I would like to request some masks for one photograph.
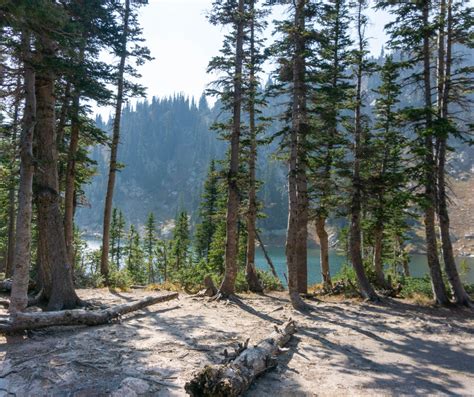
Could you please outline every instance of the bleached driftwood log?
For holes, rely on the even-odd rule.
[[[268,338],[264,339],[254,346],[246,349],[233,361],[229,363],[218,365],[210,365],[195,373],[193,379],[186,383],[185,388],[186,392],[194,397],[200,396],[213,397],[234,397],[242,395],[249,387],[256,377],[260,375],[269,369],[276,366],[276,360],[275,358],[282,348],[296,331],[295,321],[290,320],[280,329],[275,326],[275,330]]]
[[[177,292],[158,296],[150,296],[137,301],[118,305],[102,310],[88,310],[80,309],[46,312],[25,312],[17,313],[4,322],[0,322],[0,332],[11,332],[23,330],[30,330],[52,326],[67,325],[87,325],[91,326],[110,323],[112,320],[116,319],[125,314],[142,309],[148,306],[178,298]]]

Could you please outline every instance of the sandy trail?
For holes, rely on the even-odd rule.
[[[0,395],[33,396],[185,396],[183,387],[194,371],[207,363],[216,363],[222,359],[221,353],[249,337],[252,343],[268,335],[274,325],[293,317],[298,322],[298,334],[289,344],[290,350],[279,358],[279,367],[259,378],[249,391],[247,396],[314,396],[427,394],[474,395],[474,315],[468,311],[426,308],[399,301],[376,305],[351,301],[337,302],[310,302],[314,310],[310,314],[302,315],[292,310],[285,293],[273,293],[267,296],[241,295],[241,302],[225,304],[181,295],[179,300],[158,304],[124,318],[122,323],[97,327],[61,327],[33,332],[27,337],[0,337]],[[79,290],[81,296],[107,305],[140,298],[150,292],[111,293],[106,290]]]

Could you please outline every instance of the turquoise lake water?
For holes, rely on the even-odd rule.
[[[320,265],[320,253],[319,249],[308,249],[308,281],[310,285],[321,282]],[[287,272],[286,265],[286,260],[284,247],[268,247],[267,250],[272,261],[281,280],[286,281],[283,274]],[[410,255],[410,271],[412,276],[417,277],[422,277],[429,273],[426,256],[418,254]],[[346,261],[345,255],[340,255],[335,251],[330,251],[329,259],[331,275],[335,275]],[[457,259],[458,264],[465,260],[469,265],[469,272],[466,274],[462,274],[463,281],[469,283],[474,283],[474,258],[466,257]],[[261,249],[257,247],[256,258],[256,263],[258,267],[264,270],[269,270],[269,267]],[[100,248],[100,241],[93,239],[87,239],[88,248],[94,250]]]
[[[319,249],[308,249],[308,281],[309,285],[321,282],[320,265],[320,253]],[[285,253],[284,247],[269,247],[267,250],[279,276],[284,281],[283,273],[287,273]],[[412,276],[417,277],[422,277],[429,273],[426,256],[415,254],[410,256],[410,271]],[[330,251],[329,259],[331,275],[335,275],[346,261],[346,257],[334,251]],[[458,266],[461,261],[467,261],[470,268],[468,274],[462,274],[463,282],[474,283],[474,258],[457,258]],[[270,270],[261,249],[257,249],[256,259],[256,263],[258,267],[264,270]]]

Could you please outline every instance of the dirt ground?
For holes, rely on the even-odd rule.
[[[208,363],[220,363],[222,352],[249,337],[252,343],[268,335],[274,326],[292,317],[298,323],[298,332],[289,344],[289,351],[280,356],[278,367],[259,378],[246,395],[257,397],[267,396],[422,395],[474,395],[474,315],[469,311],[421,307],[402,301],[392,301],[378,305],[352,301],[328,302],[309,301],[314,310],[305,316],[291,310],[286,293],[273,293],[265,296],[242,295],[237,303],[214,302],[181,294],[179,300],[158,304],[124,318],[121,323],[96,327],[62,327],[32,332],[28,336],[0,337],[0,396],[183,396],[185,383],[197,369]],[[106,290],[81,290],[80,297],[108,305],[136,299],[153,293],[143,291],[112,293]]]

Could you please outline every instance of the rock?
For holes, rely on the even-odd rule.
[[[132,377],[126,377],[121,383],[121,387],[127,387],[129,388],[138,394],[144,394],[148,392],[150,388],[149,384],[145,381],[141,379]]]
[[[138,394],[132,389],[127,386],[122,386],[124,387],[121,387],[117,390],[111,394],[111,397],[138,397]]]

